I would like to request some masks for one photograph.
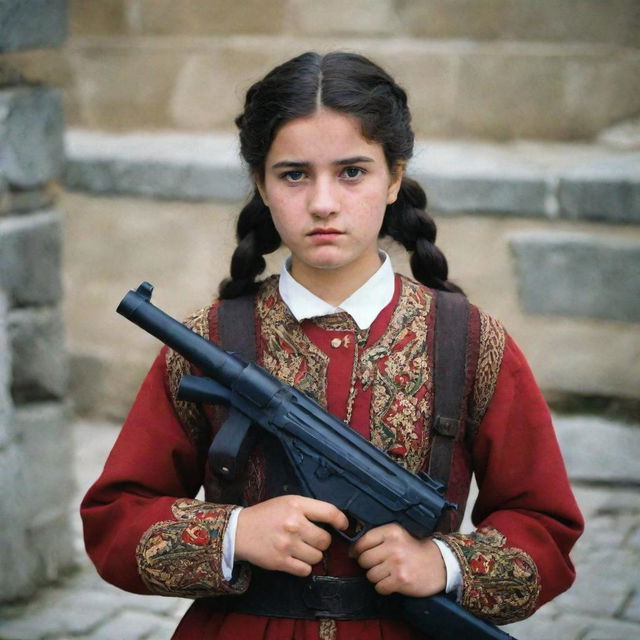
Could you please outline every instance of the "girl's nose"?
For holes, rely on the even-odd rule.
[[[338,211],[338,199],[335,186],[329,180],[318,178],[315,182],[310,192],[309,203],[309,211],[312,216],[319,218],[325,218],[330,216]]]

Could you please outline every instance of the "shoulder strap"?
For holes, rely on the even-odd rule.
[[[466,357],[469,311],[469,303],[462,294],[438,291],[436,301],[434,384],[434,410],[433,433],[428,472],[431,477],[441,482],[446,489],[448,484],[454,447],[458,434],[462,434],[464,414],[464,398],[466,374]]]
[[[224,350],[236,353],[246,360],[252,362],[256,360],[256,346],[254,316],[254,297],[249,295],[231,299],[221,300],[218,311],[218,326],[220,341],[220,345]]]
[[[231,410],[211,443],[208,454],[209,465],[212,470],[224,476],[231,481],[236,480],[246,463],[253,440],[250,433],[251,422],[240,414]],[[224,350],[238,354],[245,360],[252,362],[256,360],[256,343],[254,317],[254,296],[243,296],[238,298],[221,301],[218,310],[218,332],[221,346]]]

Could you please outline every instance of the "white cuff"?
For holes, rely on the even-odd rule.
[[[446,572],[446,585],[445,590],[447,594],[455,591],[458,599],[461,595],[462,583],[462,572],[457,558],[452,550],[443,541],[436,539],[432,539],[439,549],[445,564]]]
[[[235,544],[235,540],[237,524],[237,520],[242,507],[236,507],[231,513],[223,539],[222,548],[222,571],[224,579],[228,582],[232,581],[234,562]]]

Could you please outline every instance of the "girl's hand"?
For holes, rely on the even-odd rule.
[[[446,585],[446,570],[443,558],[436,544],[430,538],[419,540],[412,536],[398,524],[393,523],[375,528],[363,535],[352,547],[351,553],[361,567],[367,570],[367,579],[374,584],[377,592],[385,596],[396,592],[407,596],[420,597],[431,596],[444,590]]]
[[[284,495],[242,509],[238,517],[235,544],[235,560],[243,560],[269,570],[277,570],[304,577],[310,574],[312,566],[322,560],[323,553],[331,544],[331,534],[314,523],[323,523],[338,529],[347,529],[349,520],[339,509],[328,503],[305,497],[294,495]]]

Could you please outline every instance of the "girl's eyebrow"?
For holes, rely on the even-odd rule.
[[[275,170],[283,168],[292,168],[303,169],[313,167],[312,163],[304,161],[288,160],[284,160],[273,164],[271,168]],[[332,165],[337,166],[345,166],[362,163],[372,163],[376,161],[372,158],[367,156],[355,156],[353,157],[337,160],[332,162]]]

